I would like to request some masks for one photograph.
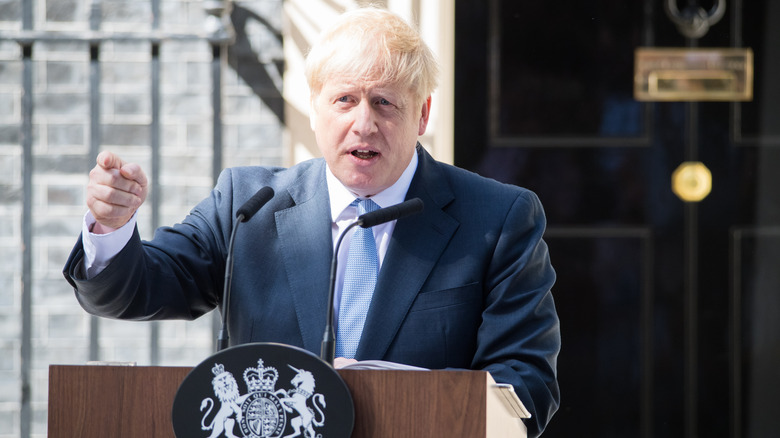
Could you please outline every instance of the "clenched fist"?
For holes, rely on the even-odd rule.
[[[98,154],[96,166],[90,171],[87,189],[87,205],[97,222],[91,232],[101,234],[110,232],[126,224],[145,200],[148,193],[148,182],[145,174],[139,165],[132,163],[126,163],[113,153],[105,151]]]

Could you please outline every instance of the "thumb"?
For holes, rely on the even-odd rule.
[[[97,157],[96,161],[99,166],[105,169],[120,169],[124,164],[123,160],[117,155],[111,152],[107,151],[102,151]]]

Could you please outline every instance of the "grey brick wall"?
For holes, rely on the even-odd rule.
[[[88,360],[91,319],[78,305],[60,271],[79,233],[85,206],[85,183],[94,159],[90,156],[89,51],[88,43],[50,40],[33,44],[33,166],[31,206],[33,215],[31,288],[32,292],[32,361],[29,368],[32,416],[30,436],[43,437],[47,435],[48,367],[52,364],[83,364]],[[0,438],[20,437],[24,428],[21,419],[22,269],[23,153],[21,143],[22,107],[22,52],[14,37],[21,31],[21,0],[0,2]],[[223,72],[223,167],[249,164],[282,165],[285,161],[280,113],[282,47],[278,35],[282,21],[282,0],[256,0],[237,3],[233,16],[240,21],[239,36]],[[212,186],[211,46],[204,40],[165,40],[160,47],[161,79],[160,224],[171,224],[182,219],[191,207],[207,195]],[[147,41],[101,43],[101,149],[109,149],[151,171],[150,125],[151,119],[151,49]],[[192,322],[173,321],[158,323],[159,365],[195,365],[211,354],[213,314]],[[150,364],[152,324],[104,320],[99,322],[99,359]],[[91,0],[34,1],[34,31],[78,33],[88,31]],[[101,30],[111,32],[150,32],[151,1],[102,0]],[[181,33],[202,32],[206,17],[203,0],[161,0],[160,30]],[[144,239],[152,236],[150,206],[141,209],[139,228]]]

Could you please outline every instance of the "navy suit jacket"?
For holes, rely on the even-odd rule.
[[[437,162],[418,144],[419,164],[406,198],[419,197],[424,203],[424,211],[397,222],[381,270],[355,359],[380,359],[434,369],[454,368],[488,370],[497,382],[511,383],[533,417],[526,422],[530,436],[539,435],[560,403],[555,364],[560,346],[559,324],[551,292],[555,276],[542,235],[547,225],[539,199],[528,190],[487,179],[461,169]],[[331,218],[323,159],[314,159],[289,168],[241,167],[224,170],[211,196],[197,205],[181,224],[158,229],[152,241],[142,242],[137,233],[104,271],[87,282],[79,272],[83,253],[80,238],[63,271],[84,310],[99,316],[136,320],[196,318],[221,304],[226,252],[237,209],[261,187],[271,186],[276,196],[239,230],[235,245],[229,328],[232,343],[277,342],[299,346],[319,355],[326,316],[330,263],[333,252]]]

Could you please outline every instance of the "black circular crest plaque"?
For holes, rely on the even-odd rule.
[[[350,437],[354,424],[354,408],[351,394],[336,370],[317,356],[300,348],[274,343],[253,343],[235,346],[218,352],[199,364],[189,373],[180,386],[174,400],[172,414],[174,433],[179,438],[216,438],[220,437],[279,438],[291,435],[310,438],[335,437]]]

